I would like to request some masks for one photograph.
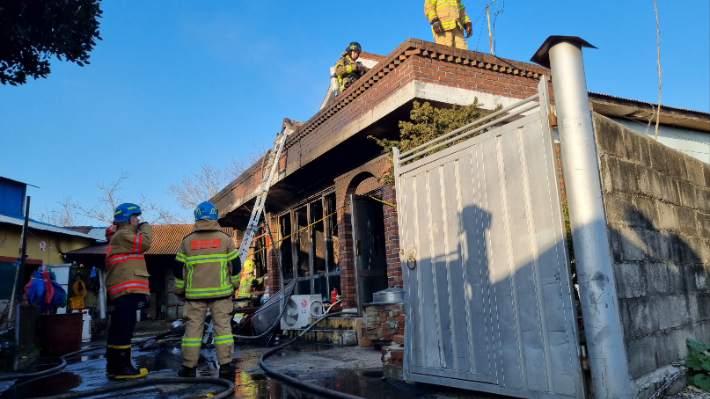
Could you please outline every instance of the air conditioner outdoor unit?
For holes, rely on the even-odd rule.
[[[287,302],[286,307],[282,316],[280,325],[282,330],[289,330],[300,329],[309,324],[309,317],[316,317],[323,314],[323,305],[319,295],[292,295]]]

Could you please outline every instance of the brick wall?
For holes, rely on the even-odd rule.
[[[354,259],[351,216],[349,205],[349,195],[358,191],[361,184],[369,189],[362,192],[371,191],[370,186],[373,180],[380,182],[384,173],[389,169],[389,160],[383,155],[356,168],[345,174],[335,178],[335,185],[336,203],[339,210],[337,214],[339,253],[340,260],[342,299],[344,308],[353,308],[357,307],[356,290],[356,283],[354,269]]]
[[[281,173],[301,167],[303,154],[315,148],[326,139],[375,107],[411,81],[420,81],[434,83],[448,87],[471,89],[487,93],[521,99],[534,94],[540,75],[549,74],[549,70],[540,66],[518,61],[504,59],[473,51],[457,49],[417,39],[408,38],[396,48],[376,66],[332,102],[299,127],[289,138],[279,164]],[[257,186],[261,178],[261,162],[256,163],[212,199],[222,214],[232,211],[235,203]],[[491,107],[496,104],[486,104]]]
[[[391,341],[394,335],[404,335],[404,329],[405,320],[404,309],[404,304],[369,305],[365,307],[363,316],[364,338],[369,340],[378,341]]]
[[[396,193],[392,186],[386,185],[382,187],[382,200],[396,206],[383,204],[384,223],[385,231],[385,247],[387,263],[388,287],[402,287],[403,283],[399,249],[398,218],[396,204]]]
[[[642,134],[637,133],[595,113],[593,119],[599,159],[603,193],[616,286],[631,377],[639,390],[638,397],[645,398],[658,388],[658,381],[677,371],[671,364],[688,356],[685,339],[689,337],[710,344],[710,165],[671,149]]]

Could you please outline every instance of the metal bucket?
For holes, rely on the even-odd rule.
[[[395,287],[388,287],[390,288],[373,293],[373,303],[404,303],[404,292],[401,288]]]

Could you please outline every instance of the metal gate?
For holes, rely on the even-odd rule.
[[[583,398],[585,394],[581,370],[575,312],[572,305],[572,289],[552,141],[549,125],[547,79],[543,75],[537,94],[419,147],[401,154],[395,149],[394,156],[402,264],[406,295],[404,377],[408,380],[490,392],[525,398]]]

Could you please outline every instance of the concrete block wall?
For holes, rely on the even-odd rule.
[[[649,397],[667,377],[677,370],[672,363],[685,358],[687,354],[685,339],[689,337],[710,344],[710,165],[676,151],[598,114],[594,114],[593,118],[613,266],[630,372],[638,391],[638,397]]]

